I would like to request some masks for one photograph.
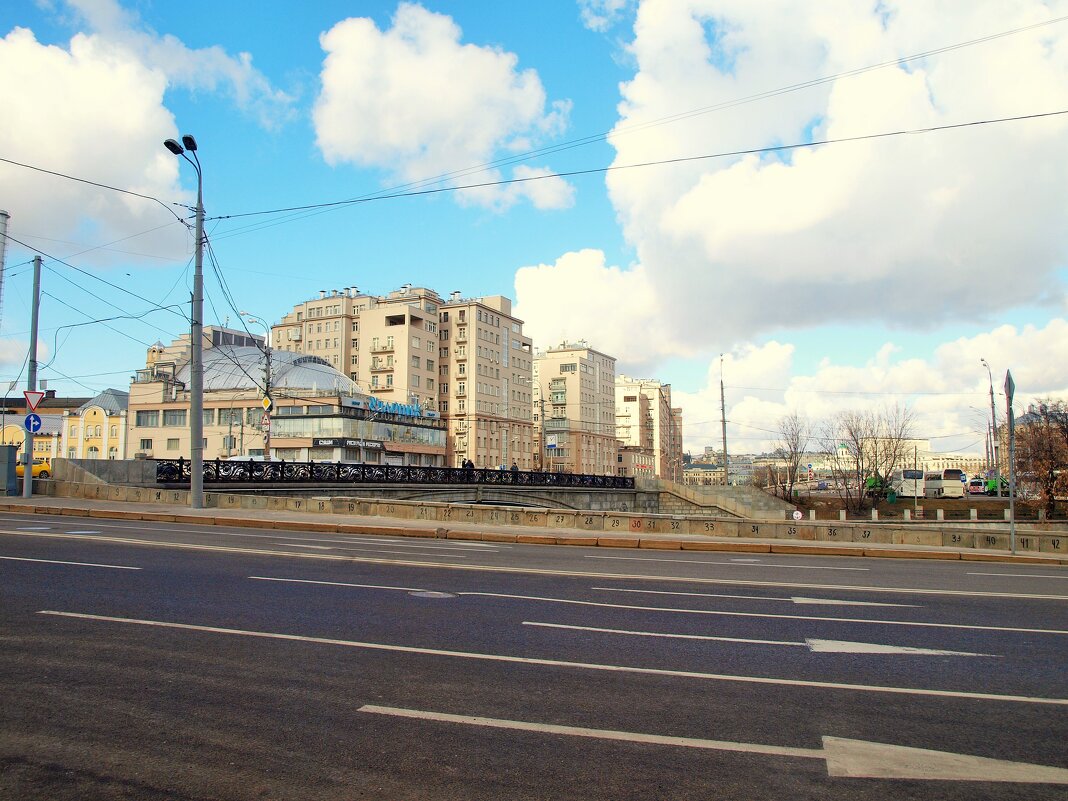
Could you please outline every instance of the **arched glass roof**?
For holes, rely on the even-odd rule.
[[[321,358],[287,351],[271,350],[271,379],[272,389],[323,391],[351,396],[359,394],[356,384]],[[204,392],[263,388],[265,355],[258,347],[217,346],[203,350],[204,378]],[[176,378],[188,387],[190,382],[190,367],[188,363],[178,370]]]

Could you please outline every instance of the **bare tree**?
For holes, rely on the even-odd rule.
[[[1046,400],[1037,405],[1037,411],[1030,413],[1023,419],[1016,432],[1016,464],[1017,474],[1023,482],[1031,484],[1037,491],[1049,517],[1053,517],[1056,494],[1068,492],[1068,408],[1056,401]]]
[[[869,478],[874,478],[879,488],[886,486],[893,471],[904,462],[907,440],[913,436],[914,415],[905,407],[896,404],[879,411],[848,411],[840,413],[821,427],[819,438],[821,446],[828,454],[832,473],[848,512],[859,513],[866,509],[865,484]]]
[[[794,411],[780,418],[778,426],[779,431],[778,452],[787,464],[782,483],[783,497],[788,500],[792,498],[794,486],[798,480],[801,464],[808,450],[812,435],[812,424],[807,418]]]

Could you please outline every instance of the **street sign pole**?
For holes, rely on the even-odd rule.
[[[1011,375],[1011,371],[1007,371],[1004,388],[1006,397],[1009,447],[1010,507],[1010,548],[1012,553],[1016,554],[1015,519],[1015,498],[1016,490],[1015,483],[1016,474],[1015,451],[1014,416],[1012,405],[1015,385]]]
[[[33,286],[31,302],[31,320],[27,380],[27,391],[33,393],[37,392],[37,346],[41,272],[42,261],[39,255],[34,257],[33,264]],[[24,465],[23,486],[23,497],[28,498],[32,497],[32,487],[33,483],[32,472],[34,435],[27,426],[24,442],[23,461]]]

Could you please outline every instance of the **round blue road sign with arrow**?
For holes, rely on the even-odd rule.
[[[24,420],[24,427],[28,433],[36,433],[40,431],[42,427],[42,419],[37,413],[29,413]]]

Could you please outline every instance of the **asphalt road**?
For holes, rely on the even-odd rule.
[[[1038,565],[616,550],[384,538],[44,516],[0,515],[0,799],[799,799],[1064,798],[1068,793],[1068,568]]]

